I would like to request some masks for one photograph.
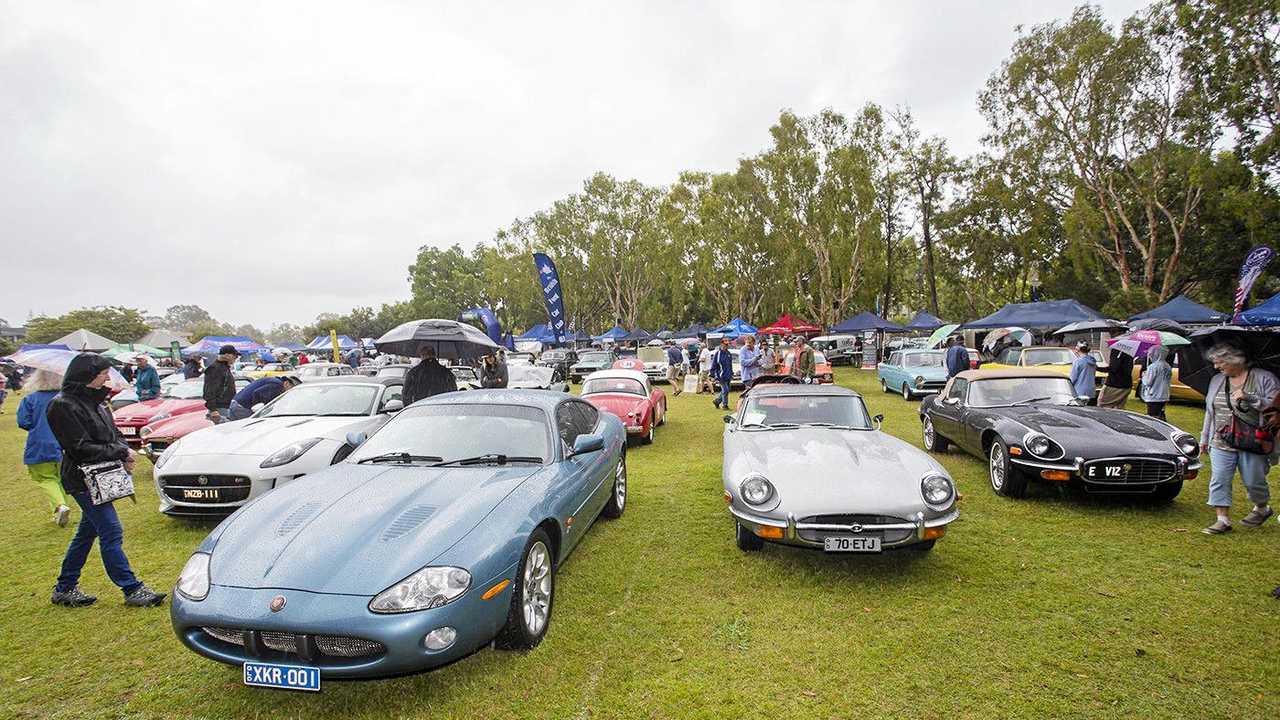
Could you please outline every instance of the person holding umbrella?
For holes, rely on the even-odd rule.
[[[451,371],[439,363],[435,347],[429,344],[423,344],[419,349],[420,362],[407,372],[404,379],[403,394],[403,402],[406,407],[419,400],[436,395],[457,390],[456,379]]]
[[[1229,513],[1232,501],[1232,484],[1237,471],[1254,507],[1240,522],[1247,527],[1258,527],[1275,514],[1269,505],[1270,493],[1266,478],[1271,462],[1271,447],[1259,441],[1258,435],[1262,428],[1261,411],[1271,405],[1280,391],[1280,380],[1268,370],[1251,366],[1245,354],[1234,346],[1218,343],[1205,354],[1216,371],[1208,386],[1201,438],[1201,451],[1208,454],[1212,471],[1209,486],[1208,504],[1215,509],[1216,522],[1202,530],[1205,534],[1215,535],[1231,532],[1232,525]]]
[[[1172,367],[1167,360],[1168,350],[1164,347],[1158,346],[1153,348],[1147,353],[1148,363],[1141,377],[1140,388],[1140,397],[1147,404],[1147,415],[1166,421],[1165,407],[1169,399],[1172,376]]]

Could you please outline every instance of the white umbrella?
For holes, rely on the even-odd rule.
[[[66,350],[44,348],[25,351],[20,351],[8,357],[15,363],[28,367],[49,371],[65,376],[67,368],[72,360],[81,353],[71,350]],[[115,368],[110,368],[109,373],[108,385],[113,388],[122,390],[132,386]]]
[[[132,351],[122,351],[111,356],[112,359],[125,364],[135,364],[138,356],[143,353]]]

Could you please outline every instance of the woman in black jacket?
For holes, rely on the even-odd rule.
[[[121,460],[129,471],[133,469],[135,457],[113,424],[112,417],[104,404],[109,392],[105,386],[111,363],[99,355],[84,353],[73,358],[66,371],[61,391],[50,403],[46,415],[49,425],[63,452],[60,475],[63,487],[81,507],[82,517],[65,555],[60,574],[51,599],[54,604],[75,607],[90,605],[97,599],[80,591],[77,583],[95,538],[100,541],[100,553],[108,575],[123,591],[126,605],[141,607],[157,606],[163,602],[166,594],[154,592],[135,577],[123,549],[123,529],[112,503],[93,506],[79,465]]]

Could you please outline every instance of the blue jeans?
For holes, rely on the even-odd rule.
[[[725,408],[729,409],[729,403],[730,381],[719,381],[719,390],[717,398],[717,402]]]
[[[78,584],[81,572],[95,539],[99,540],[101,557],[108,575],[113,582],[120,587],[126,596],[142,585],[133,572],[123,550],[123,529],[113,505],[108,503],[94,507],[87,492],[70,493],[82,510],[82,516],[76,531],[66,551],[56,588],[60,592],[68,591]]]
[[[246,408],[234,401],[232,401],[227,413],[231,421],[236,421],[248,418],[252,415],[252,410]]]
[[[216,410],[219,414],[219,420],[215,421],[215,424],[225,423],[230,421],[230,408],[215,408],[209,412]],[[212,417],[208,419],[212,421]]]
[[[1270,493],[1266,477],[1270,466],[1269,457],[1245,452],[1226,450],[1211,447],[1208,452],[1212,470],[1209,485],[1208,505],[1216,507],[1229,507],[1232,503],[1232,482],[1238,468],[1248,496],[1257,506],[1266,505],[1269,501]]]

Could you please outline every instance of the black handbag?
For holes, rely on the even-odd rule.
[[[1217,438],[1229,447],[1238,451],[1261,455],[1270,455],[1274,449],[1274,436],[1270,431],[1241,417],[1232,402],[1230,380],[1226,379],[1224,390],[1228,407],[1231,413],[1231,422],[1218,431]]]

